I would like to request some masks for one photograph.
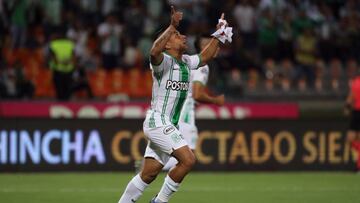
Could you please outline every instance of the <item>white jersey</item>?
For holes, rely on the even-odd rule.
[[[201,67],[196,70],[191,71],[190,85],[190,89],[186,100],[182,110],[181,115],[180,122],[186,123],[195,126],[195,101],[193,98],[192,91],[193,83],[196,82],[200,82],[202,85],[206,86],[206,85],[208,81],[209,71],[209,67],[210,66],[206,65]]]
[[[201,62],[198,55],[182,55],[182,61],[179,61],[173,57],[166,53],[164,53],[163,61],[158,66],[150,64],[152,71],[153,82],[151,108],[147,113],[144,125],[147,125],[151,128],[153,128],[165,125],[177,125],[179,120],[181,111],[184,103],[187,97],[190,86],[190,78],[191,70],[196,70]]]

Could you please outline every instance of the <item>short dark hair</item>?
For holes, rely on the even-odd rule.
[[[211,38],[212,37],[208,34],[203,33],[203,34],[197,36],[195,40],[194,45],[195,48],[197,53],[200,53],[201,51],[201,39],[207,38]]]

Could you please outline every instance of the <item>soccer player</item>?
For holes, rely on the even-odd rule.
[[[179,130],[188,144],[188,145],[192,151],[195,151],[197,141],[198,137],[198,130],[195,124],[195,102],[215,104],[221,106],[224,104],[225,99],[224,95],[215,96],[215,97],[208,94],[205,89],[208,80],[209,72],[209,65],[204,66],[200,67],[196,70],[191,71],[190,84],[190,89],[187,98],[185,102],[180,116],[179,125]],[[211,41],[211,37],[203,35],[196,38],[195,43],[195,47],[198,54],[199,52],[205,48],[207,44]],[[175,157],[171,157],[163,168],[164,171],[167,171],[174,167],[178,162]],[[214,56],[215,58],[218,52],[218,50]]]
[[[187,48],[185,36],[180,34],[176,29],[181,19],[183,14],[176,11],[172,6],[171,11],[171,22],[169,26],[154,43],[150,52],[150,65],[153,75],[153,84],[151,108],[147,113],[143,126],[144,133],[149,141],[144,154],[145,159],[142,171],[130,181],[120,199],[118,203],[132,203],[137,201],[143,192],[161,171],[164,165],[171,156],[175,156],[179,163],[169,171],[159,192],[150,202],[157,203],[168,202],[171,197],[178,189],[182,181],[186,175],[191,169],[195,162],[195,158],[193,153],[190,149],[177,128],[181,109],[186,98],[189,85],[190,70],[203,66],[214,56],[219,45],[219,41],[223,42],[227,41],[231,42],[232,30],[228,27],[223,14],[217,26],[217,30],[213,35],[214,37],[199,55],[191,56],[183,54]]]
[[[351,114],[350,127],[348,133],[348,138],[351,143],[352,146],[358,153],[357,167],[356,170],[358,173],[360,170],[360,73],[358,73],[356,77],[352,79],[350,86],[350,91],[348,96],[346,100],[345,110],[346,114]]]

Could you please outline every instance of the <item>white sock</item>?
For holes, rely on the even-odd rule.
[[[172,157],[171,157],[165,165],[162,170],[164,171],[168,171],[174,167],[178,162],[176,158]]]
[[[168,202],[174,192],[175,193],[178,189],[180,184],[175,182],[167,175],[165,178],[164,184],[163,185],[155,200],[157,202]]]
[[[129,182],[127,186],[118,203],[132,203],[137,201],[142,194],[144,190],[148,187],[148,184],[144,182],[141,178],[139,174],[138,174]]]

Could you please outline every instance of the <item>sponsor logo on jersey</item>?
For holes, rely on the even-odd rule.
[[[165,127],[164,131],[163,129],[164,134],[168,135],[169,134],[173,132],[174,130],[175,132],[175,127],[170,125],[170,126]]]
[[[177,81],[167,80],[166,87],[166,89],[171,89],[175,91],[188,91],[189,87],[189,83],[188,81],[184,82],[186,81]]]

